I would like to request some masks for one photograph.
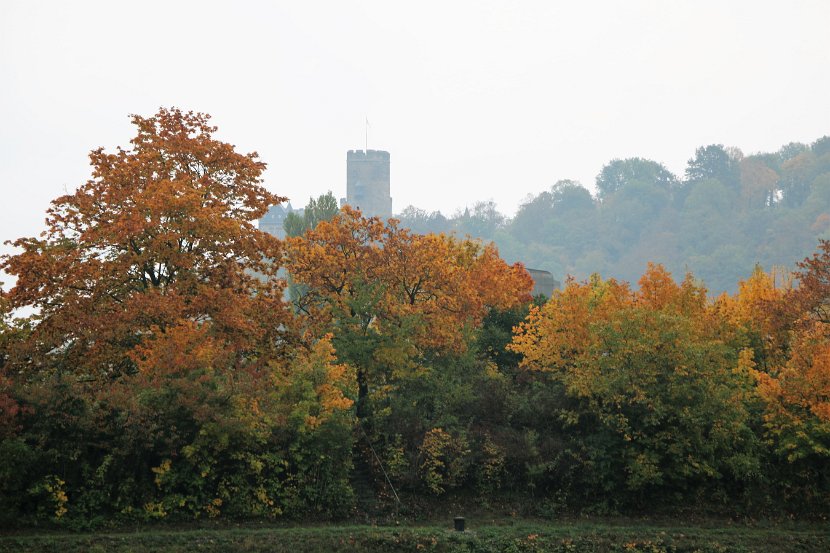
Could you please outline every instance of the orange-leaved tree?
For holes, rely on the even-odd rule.
[[[797,264],[799,270],[795,276],[799,284],[788,295],[788,303],[794,309],[794,318],[800,318],[805,321],[819,321],[825,323],[830,323],[830,240],[820,240],[817,252]]]
[[[109,153],[100,148],[91,152],[92,178],[73,193],[55,199],[47,214],[47,228],[40,238],[22,238],[12,243],[23,252],[3,257],[0,268],[18,279],[6,296],[11,309],[32,308],[33,331],[10,352],[11,361],[24,370],[47,368],[77,372],[94,381],[137,370],[131,352],[150,337],[186,320],[205,326],[220,346],[235,353],[233,363],[247,363],[263,357],[264,350],[284,342],[278,334],[287,328],[282,298],[283,283],[275,278],[277,266],[267,260],[280,258],[279,241],[255,228],[252,223],[272,205],[285,200],[268,192],[260,182],[265,166],[255,153],[238,154],[232,145],[216,140],[208,115],[164,108],[152,117],[131,116],[137,131],[130,148]]]
[[[790,463],[796,463],[799,468],[792,473],[799,475],[808,486],[799,488],[801,494],[806,493],[825,503],[830,494],[830,486],[825,484],[830,466],[830,241],[821,240],[817,253],[798,264],[799,271],[795,273],[796,287],[782,293],[776,321],[782,338],[777,353],[772,362],[759,366],[755,373],[758,381],[758,389],[766,404],[765,421],[768,436],[776,452]]]
[[[262,187],[261,176],[265,166],[255,154],[239,154],[232,145],[217,140],[207,115],[164,108],[152,117],[132,116],[137,132],[130,149],[92,151],[93,177],[76,191],[53,201],[43,237],[16,240],[20,253],[2,258],[2,269],[18,278],[15,286],[0,299],[0,310],[30,308],[34,315],[14,333],[3,332],[0,374],[0,437],[20,431],[19,449],[37,461],[17,481],[0,474],[0,487],[16,504],[4,513],[17,516],[31,505],[51,504],[56,481],[67,498],[68,518],[118,512],[153,518],[175,513],[187,515],[277,516],[284,511],[348,509],[353,377],[347,367],[335,363],[331,343],[324,334],[307,343],[294,340],[294,313],[284,298],[284,281],[277,276],[282,242],[256,229],[253,222],[282,199]],[[0,448],[0,461],[9,460],[8,448]]]
[[[346,207],[338,216],[287,242],[285,264],[293,279],[305,291],[297,300],[298,310],[303,314],[309,331],[315,333],[332,332],[339,359],[356,367],[359,389],[358,414],[365,414],[364,403],[371,389],[385,386],[395,371],[411,368],[418,357],[428,351],[459,352],[467,346],[465,331],[478,325],[491,307],[506,309],[530,300],[531,279],[521,265],[510,266],[500,259],[493,246],[443,235],[419,235],[400,227],[394,218],[385,223],[377,218],[365,218],[357,211]]]

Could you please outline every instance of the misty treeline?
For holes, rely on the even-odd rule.
[[[817,239],[830,236],[830,135],[809,144],[789,143],[776,152],[744,156],[739,149],[713,145],[698,148],[681,177],[673,174],[658,162],[642,158],[614,159],[604,166],[595,181],[596,197],[576,181],[560,180],[547,191],[528,198],[511,220],[499,212],[494,202],[480,201],[450,217],[409,206],[398,216],[403,224],[419,232],[456,232],[495,241],[504,259],[523,262],[529,267],[549,270],[560,279],[570,274],[582,280],[594,272],[634,282],[650,262],[660,262],[676,275],[691,271],[713,291],[735,291],[737,281],[750,275],[756,263],[766,268],[792,265],[813,251]]]
[[[255,228],[253,222],[281,199],[261,187],[262,161],[215,139],[206,115],[163,109],[151,117],[132,117],[138,131],[128,150],[92,151],[93,177],[76,192],[53,200],[43,237],[17,239],[18,253],[2,257],[2,269],[18,279],[0,298],[0,519],[4,525],[61,524],[72,528],[150,520],[320,518],[435,515],[443,505],[476,505],[550,517],[563,512],[630,513],[827,514],[830,498],[830,242],[825,242],[787,278],[776,280],[759,269],[737,285],[737,293],[712,297],[691,274],[679,282],[661,265],[649,265],[635,286],[595,275],[583,281],[571,280],[550,298],[530,298],[531,280],[521,265],[507,265],[493,245],[450,235],[413,233],[392,219],[386,222],[316,200],[317,213],[297,222],[297,234],[282,241]],[[15,318],[22,307],[35,314]]]

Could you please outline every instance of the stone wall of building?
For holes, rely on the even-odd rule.
[[[534,284],[531,294],[534,297],[541,294],[549,298],[552,297],[554,291],[560,288],[560,284],[549,271],[529,268],[525,268],[533,280]]]
[[[284,221],[288,214],[294,212],[301,216],[303,215],[303,209],[294,210],[289,202],[287,205],[278,204],[270,207],[268,211],[258,222],[258,226],[259,230],[269,233],[281,239],[285,238],[286,234],[284,228]]]
[[[349,150],[347,154],[347,186],[346,203],[352,207],[360,209],[364,216],[376,216],[384,219],[392,217],[392,203],[390,181],[390,152],[375,150]]]

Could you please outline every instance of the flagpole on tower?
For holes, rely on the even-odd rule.
[[[366,117],[365,120],[365,144],[364,153],[368,153],[368,130],[369,126],[368,117]]]

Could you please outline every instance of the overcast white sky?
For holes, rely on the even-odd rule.
[[[396,213],[409,204],[448,214],[477,200],[493,199],[504,213],[512,214],[528,193],[538,194],[560,179],[573,178],[590,187],[603,164],[616,157],[642,156],[660,161],[679,174],[696,147],[716,142],[739,147],[746,153],[775,150],[788,141],[810,142],[830,131],[830,1],[802,1],[451,1],[211,2],[205,1],[123,2],[0,0],[0,171],[2,240],[38,234],[50,200],[84,182],[89,174],[87,152],[96,147],[126,146],[133,133],[127,114],[151,115],[162,105],[211,112],[223,138],[244,152],[256,150],[268,164],[265,186],[302,207],[311,196],[332,190],[337,197],[345,195],[345,151],[364,147],[364,118],[370,121],[369,148],[391,151],[392,194]]]

